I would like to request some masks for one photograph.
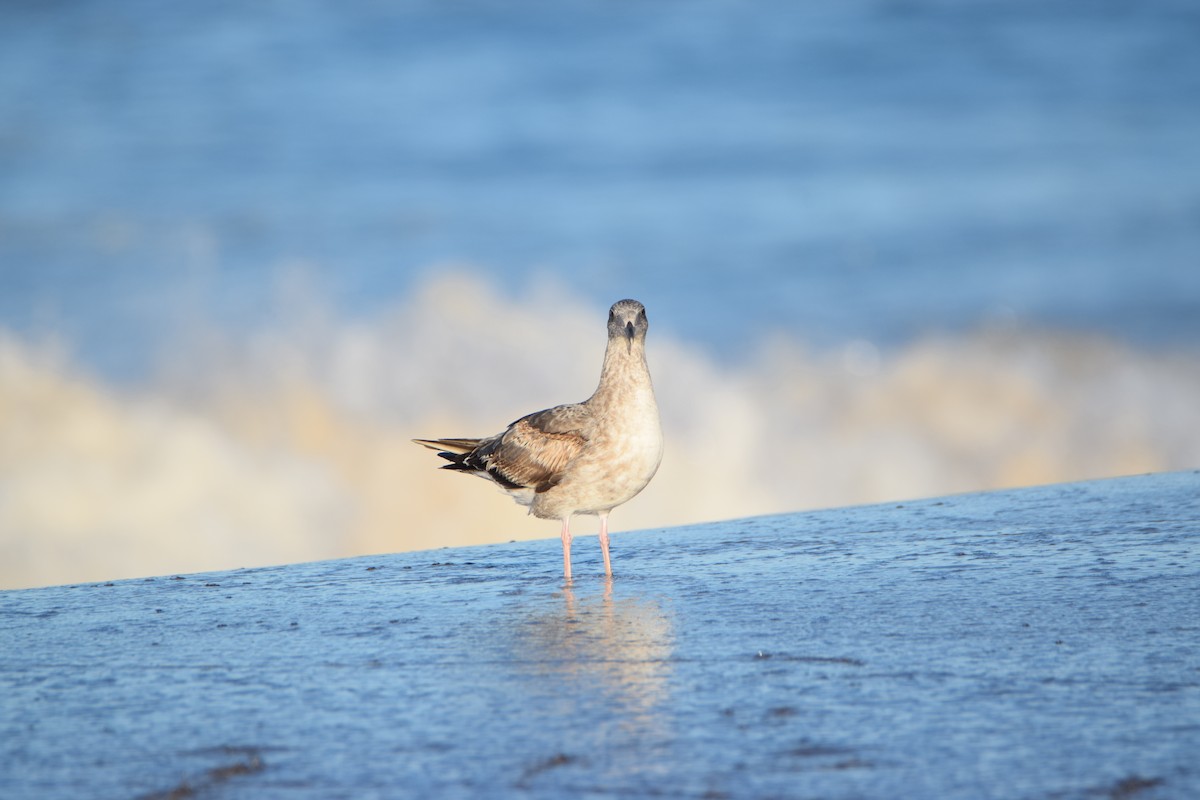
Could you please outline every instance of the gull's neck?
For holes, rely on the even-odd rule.
[[[632,340],[622,337],[609,339],[605,352],[599,384],[589,403],[606,403],[620,400],[624,397],[629,397],[648,393],[650,399],[653,403],[653,391],[645,355],[645,338],[636,338]]]

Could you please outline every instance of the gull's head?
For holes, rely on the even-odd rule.
[[[648,326],[648,322],[645,308],[640,302],[630,299],[617,301],[611,308],[608,321],[608,334],[610,339],[622,338],[631,342],[636,339],[644,339]]]

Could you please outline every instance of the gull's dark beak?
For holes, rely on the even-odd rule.
[[[625,334],[626,338],[632,340],[635,335],[635,330],[634,323],[631,321],[626,323],[625,330]]]

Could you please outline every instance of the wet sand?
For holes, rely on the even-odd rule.
[[[0,796],[7,798],[269,798],[506,796],[937,798],[1187,798],[1200,791],[1200,472],[1186,472],[733,521],[614,535],[614,582],[605,583],[594,536],[575,540],[576,582],[563,588],[557,539],[140,580],[0,592]]]

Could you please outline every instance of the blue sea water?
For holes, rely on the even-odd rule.
[[[941,2],[934,0],[613,3],[608,1],[173,3],[78,2],[8,5],[0,11],[0,325],[24,335],[59,334],[99,372],[120,378],[141,376],[162,354],[152,349],[187,316],[234,328],[260,324],[273,306],[281,271],[307,270],[335,313],[351,320],[387,308],[446,263],[464,264],[517,293],[549,277],[599,308],[626,294],[645,300],[660,326],[733,359],[762,336],[779,331],[821,346],[859,338],[887,346],[929,331],[962,331],[993,320],[1103,334],[1153,347],[1200,343],[1200,8],[1190,2]]]
[[[803,1],[426,0],[161,3],[148,0],[74,0],[0,5],[0,587],[188,571],[554,535],[472,480],[448,480],[409,437],[487,435],[525,412],[586,397],[595,384],[608,304],[635,296],[651,311],[650,359],[668,446],[652,487],[613,516],[622,529],[1200,466],[1200,6],[1191,0]]]

